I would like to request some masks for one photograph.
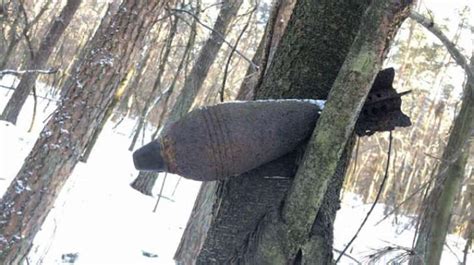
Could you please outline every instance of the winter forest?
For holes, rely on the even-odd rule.
[[[474,6],[471,0],[345,0],[0,0],[0,264],[410,264],[474,264],[472,243],[474,232]]]

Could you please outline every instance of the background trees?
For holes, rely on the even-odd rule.
[[[31,247],[32,241],[52,206],[56,196],[71,173],[94,132],[104,117],[106,109],[111,102],[135,54],[145,35],[152,27],[159,16],[161,5],[153,1],[131,1],[123,1],[115,14],[109,11],[102,21],[96,33],[89,43],[75,66],[72,74],[63,87],[60,105],[44,129],[26,160],[24,165],[10,185],[0,201],[0,206],[2,213],[0,230],[2,235],[2,245],[1,260],[5,263],[17,263],[23,260]]]
[[[27,196],[13,194],[23,184],[29,171],[38,178],[34,185],[23,185],[33,193],[42,189],[55,191],[44,195],[49,201],[40,208],[28,207],[43,219],[62,185],[78,159],[89,164],[94,145],[111,121],[115,128],[136,124],[127,128],[131,150],[159,135],[159,130],[179,112],[178,117],[194,106],[213,104],[222,100],[264,98],[326,98],[358,29],[360,19],[369,3],[344,3],[280,0],[272,3],[251,1],[173,1],[159,8],[153,21],[131,27],[144,30],[122,32],[121,45],[115,46],[112,35],[104,34],[102,44],[97,39],[104,25],[111,25],[113,15],[120,11],[120,0],[107,5],[104,1],[88,1],[81,4],[68,26],[60,23],[64,32],[49,49],[51,54],[41,50],[54,21],[68,5],[79,1],[3,1],[0,16],[1,30],[0,39],[0,70],[59,69],[55,74],[39,75],[38,84],[46,83],[52,87],[36,92],[38,118],[34,119],[33,133],[50,113],[41,115],[46,106],[58,104],[60,108],[49,117],[49,122],[20,173],[10,184],[10,177],[0,176],[3,186],[11,185],[2,201],[22,197],[21,202],[30,203]],[[418,242],[427,237],[427,220],[419,221],[417,216],[427,216],[423,202],[428,203],[438,196],[431,195],[441,185],[439,176],[445,166],[444,154],[449,152],[450,137],[455,131],[451,125],[460,118],[462,77],[454,71],[456,64],[441,43],[436,43],[413,19],[404,23],[384,64],[396,67],[396,87],[399,91],[414,90],[404,101],[404,107],[412,118],[413,127],[395,131],[387,184],[380,195],[387,215],[412,218],[411,226],[419,227]],[[287,179],[254,179],[260,172],[250,172],[242,178],[204,184],[176,257],[182,263],[195,258],[204,263],[211,258],[241,258],[251,253],[253,248],[248,231],[258,223],[272,219],[269,213],[279,205],[292,183]],[[367,203],[373,202],[382,180],[388,139],[385,134],[357,139],[351,158],[341,159],[336,176],[332,178],[313,227],[311,241],[304,247],[305,253],[332,260],[332,227],[339,204],[339,188],[343,184],[343,194],[347,199],[355,192]],[[472,239],[472,150],[460,144],[464,151],[466,167],[459,164],[451,195],[452,215],[447,231]],[[471,53],[468,45],[471,10],[462,6],[447,20],[442,20],[438,13],[426,13],[427,1],[414,7],[443,31],[464,56]],[[158,187],[152,190],[158,175],[141,173],[132,186],[151,196],[163,188],[158,196],[168,204],[185,180],[161,175]],[[29,74],[17,74],[18,80],[2,73],[1,89],[7,95],[0,106],[6,112],[13,107],[17,114],[22,104],[13,103],[16,95],[23,91],[22,100],[26,99],[33,82]],[[283,176],[293,176],[304,150],[299,150],[272,165]],[[18,128],[30,123],[32,114],[27,110],[17,121]],[[116,54],[112,66],[103,50],[92,56],[99,46]],[[75,125],[59,114],[67,110],[79,122]],[[17,231],[11,220],[13,215],[4,215],[12,231]],[[414,243],[413,248],[418,255],[423,255],[422,247]],[[53,159],[68,166],[56,170]],[[30,82],[25,91],[19,77]],[[225,11],[229,19],[224,24],[220,19]],[[247,248],[232,252],[237,246],[246,244]],[[42,61],[42,66],[32,64],[34,59]],[[66,130],[72,135],[69,140],[64,134]],[[346,176],[342,173],[350,161]],[[24,239],[30,243],[32,234]],[[283,33],[290,19],[287,33]],[[232,240],[223,239],[232,235]]]

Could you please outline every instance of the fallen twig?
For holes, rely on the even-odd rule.
[[[358,260],[351,256],[345,253],[343,255],[350,259],[358,264],[362,264],[362,263],[358,261]],[[343,252],[337,249],[333,248],[333,252],[334,251],[338,253],[342,253]]]
[[[20,70],[16,70],[10,69],[0,70],[0,77],[1,77],[8,74],[17,76],[25,74],[33,73],[44,74],[53,74],[58,72],[58,69],[52,69],[54,68],[47,70],[36,69]]]
[[[409,259],[414,256],[419,257],[414,251],[413,249],[397,245],[390,244],[392,245],[388,246],[379,249],[375,249],[375,253],[368,255],[369,263],[370,264],[374,264],[378,262],[383,257],[391,253],[397,252],[401,252],[401,253],[392,258],[388,261],[385,263],[390,264],[400,264],[405,262]]]

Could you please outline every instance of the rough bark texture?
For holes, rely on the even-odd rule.
[[[359,32],[334,82],[328,100],[307,147],[305,154],[286,199],[280,212],[273,213],[260,224],[254,237],[254,245],[246,256],[245,262],[249,264],[279,264],[294,263],[313,264],[321,262],[307,256],[304,246],[307,242],[326,192],[331,179],[336,172],[338,164],[354,128],[358,115],[369,92],[372,83],[381,66],[389,45],[402,21],[407,17],[410,1],[400,1],[387,0],[385,1],[375,1],[371,4],[362,20]]]
[[[130,185],[132,188],[140,192],[145,195],[152,196],[154,196],[153,195],[152,191],[157,179],[158,179],[158,174],[155,172],[148,172],[142,171],[144,172],[140,172],[140,174]]]
[[[446,147],[443,154],[434,186],[429,195],[425,203],[415,249],[415,254],[409,264],[439,264],[441,257],[445,240],[447,233],[455,199],[462,182],[469,152],[469,145],[467,143],[474,129],[474,87],[471,85],[474,81],[469,79],[464,90],[464,95],[460,111],[456,118]],[[474,70],[474,55],[471,58],[470,68]]]
[[[238,92],[236,98],[242,100],[250,100],[254,98],[254,90],[259,81],[259,80],[262,75],[262,71],[266,73],[267,66],[271,64],[272,58],[285,31],[288,22],[293,10],[296,0],[278,0],[273,3],[274,5],[261,40],[252,60],[254,64],[259,66],[258,70],[251,65],[249,66],[244,79]]]
[[[312,98],[323,99],[327,97],[330,88],[345,58],[359,27],[360,20],[368,5],[368,1],[313,1],[307,0],[297,2],[291,18],[261,87],[257,90],[256,97],[260,99],[271,98]],[[257,225],[270,210],[279,207],[291,183],[297,164],[296,158],[301,151],[273,162],[277,171],[258,175],[251,172],[230,180],[206,183],[202,186],[175,258],[178,264],[224,264],[233,258],[236,263],[242,255],[250,235],[256,230]],[[334,217],[333,207],[337,208],[339,203],[337,199],[338,195],[328,194],[316,222],[320,222],[322,235],[315,226],[314,240],[323,241],[332,238],[332,229],[321,228],[324,226],[329,227]],[[319,254],[326,257],[331,254],[332,248],[318,249]],[[345,161],[339,163],[340,172],[345,172]],[[344,173],[334,176],[335,180],[342,181]],[[278,168],[282,168],[282,172],[278,172]]]
[[[227,0],[222,3],[221,10],[216,20],[209,38],[204,44],[200,51],[191,71],[184,81],[184,85],[176,100],[176,102],[169,113],[167,123],[173,122],[178,120],[189,111],[199,91],[200,90],[210,68],[217,56],[219,50],[223,43],[223,38],[226,34],[229,26],[235,17],[243,1],[241,0]]]
[[[33,238],[39,230],[63,185],[70,175],[89,140],[104,117],[107,108],[111,103],[120,81],[126,73],[131,63],[132,56],[138,51],[144,37],[150,29],[157,18],[162,5],[161,1],[127,0],[121,4],[116,14],[109,19],[104,19],[93,37],[87,46],[88,51],[82,52],[83,56],[75,66],[71,76],[62,89],[63,95],[60,105],[43,130],[21,169],[0,201],[0,264],[17,264],[24,259],[32,245]]]
[[[35,70],[44,68],[53,50],[61,36],[67,27],[81,4],[82,0],[68,0],[58,17],[53,20],[49,29],[42,41],[38,50],[35,54],[35,57],[31,59],[27,66],[27,70]],[[16,124],[17,119],[20,112],[27,99],[30,92],[35,84],[38,74],[34,72],[24,74],[15,90],[4,109],[0,119],[8,121]]]

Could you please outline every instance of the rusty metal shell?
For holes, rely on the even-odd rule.
[[[280,157],[293,150],[303,141],[309,137],[313,130],[320,111],[320,106],[307,101],[291,100],[277,100],[273,101],[255,101],[232,103],[225,103],[192,111],[187,116],[165,128],[160,138],[139,150],[133,155],[137,169],[144,169],[161,170],[181,175],[187,178],[204,181],[211,181],[243,173]]]

